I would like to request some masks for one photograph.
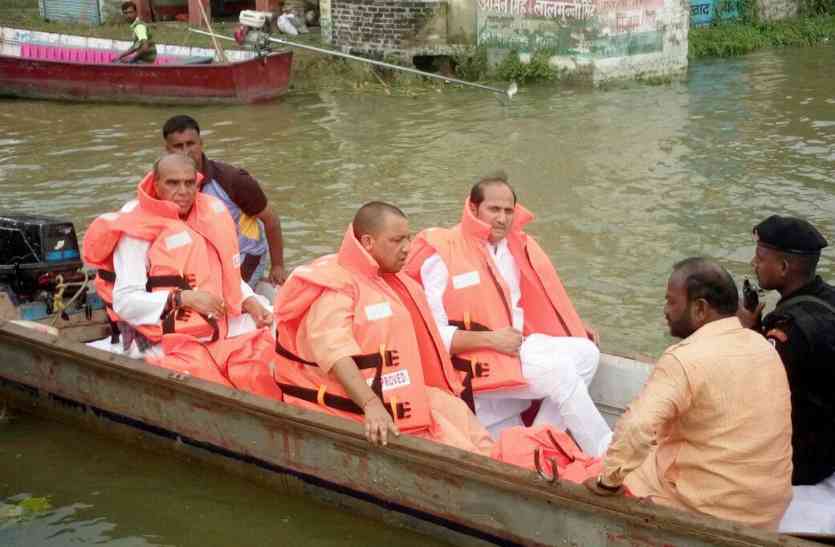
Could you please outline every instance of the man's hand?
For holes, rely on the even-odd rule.
[[[624,490],[623,485],[619,485],[617,489],[610,489],[602,488],[598,483],[598,477],[590,477],[583,482],[584,485],[588,490],[597,495],[605,497],[611,497],[623,494]]]
[[[396,436],[400,435],[399,430],[386,410],[379,398],[375,397],[366,404],[364,411],[365,413],[365,428],[366,438],[373,444],[383,446],[387,445],[389,432]]]
[[[518,355],[519,350],[523,341],[523,337],[521,332],[511,327],[507,327],[491,332],[492,349],[499,352],[514,356]]]
[[[251,296],[242,303],[242,308],[244,312],[250,314],[255,321],[257,327],[259,328],[272,325],[273,319],[273,314],[260,303],[259,299],[255,296]]]
[[[283,264],[273,264],[271,267],[270,273],[268,278],[271,283],[277,286],[283,285],[287,278],[287,274],[285,268]]]
[[[759,330],[761,323],[761,316],[765,303],[760,303],[754,311],[752,312],[746,309],[740,301],[737,311],[737,317],[743,326],[750,329]]]
[[[214,317],[220,317],[226,313],[226,309],[225,304],[222,299],[208,292],[200,290],[186,290],[181,293],[181,298],[183,306],[194,310],[204,315]]]

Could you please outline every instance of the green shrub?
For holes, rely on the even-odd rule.
[[[521,62],[519,56],[519,52],[511,49],[496,69],[496,74],[499,79],[506,81],[515,81],[520,84],[523,83],[539,81],[550,81],[558,78],[559,74],[549,63],[550,58],[553,56],[553,52],[546,50],[539,50],[532,55],[528,63]]]
[[[808,46],[835,39],[835,15],[824,17],[801,17],[778,21],[747,24],[741,22],[723,23],[717,25],[690,29],[688,41],[689,57],[693,59],[708,57],[726,57],[740,55],[766,47],[799,46]]]
[[[486,48],[477,48],[470,53],[455,55],[452,60],[456,77],[468,81],[476,81],[483,80],[487,77],[489,70],[487,52]]]
[[[802,16],[810,16],[835,15],[835,0],[799,0],[799,14]]]

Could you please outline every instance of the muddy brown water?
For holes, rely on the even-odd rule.
[[[208,156],[246,167],[260,180],[283,221],[289,266],[335,250],[355,209],[367,200],[380,199],[398,204],[409,216],[413,230],[457,222],[468,186],[481,174],[500,168],[507,170],[523,204],[538,216],[530,229],[554,260],[579,312],[601,332],[605,351],[658,355],[670,342],[662,314],[666,280],[673,262],[694,254],[716,257],[740,280],[750,273],[751,227],[772,212],[807,217],[835,244],[835,56],[834,47],[761,52],[741,59],[700,63],[691,67],[688,81],[655,87],[631,85],[605,90],[526,88],[506,108],[487,94],[465,90],[423,93],[413,97],[331,92],[287,97],[278,103],[246,107],[172,108],[15,101],[0,101],[0,209],[70,217],[81,232],[95,215],[120,207],[161,150],[160,125],[171,115],[188,112],[201,123]],[[126,450],[86,435],[81,447],[60,426],[23,418],[0,427],[0,496],[51,495],[53,511],[22,523],[0,517],[0,545],[53,545],[101,542],[106,545],[266,545],[286,533],[297,544],[408,544],[418,538],[302,501],[258,493],[258,502],[249,498],[250,485],[225,476],[191,473],[174,462],[119,454]],[[826,249],[819,270],[826,279],[835,280],[834,250]],[[195,535],[196,514],[222,535]],[[164,480],[172,472],[177,482]]]

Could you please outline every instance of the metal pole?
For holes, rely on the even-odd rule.
[[[358,61],[391,69],[398,70],[440,80],[449,83],[453,83],[477,88],[489,91],[505,96],[509,99],[513,97],[518,90],[516,83],[512,82],[506,90],[472,82],[465,81],[415,69],[375,60],[370,59],[350,54],[284,40],[276,38],[268,37],[270,41],[291,47],[295,47],[312,51]],[[230,41],[234,41],[234,38],[215,34],[197,29],[189,28],[191,32],[219,38]]]
[[[214,33],[209,19],[203,5],[203,0],[198,0],[198,5],[202,14],[202,18],[207,27],[220,62],[223,63],[229,63],[224,52],[217,40],[216,37],[219,36]]]

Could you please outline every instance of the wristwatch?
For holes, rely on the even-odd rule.
[[[602,473],[597,476],[596,485],[601,489],[610,492],[616,492],[620,489],[622,485],[612,486],[605,484],[603,475]]]

